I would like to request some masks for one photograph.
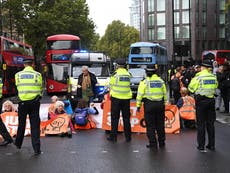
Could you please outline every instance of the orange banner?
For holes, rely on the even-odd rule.
[[[176,105],[166,105],[165,108],[165,132],[168,133],[179,133],[180,128],[179,113],[178,109]],[[130,105],[131,115],[130,120],[131,124],[131,128],[132,132],[146,132],[145,123],[143,105],[140,112],[140,113],[136,111],[136,104],[135,102],[131,102]],[[104,106],[103,111],[102,128],[105,130],[111,130],[111,120],[110,107],[111,103],[110,101],[106,101]],[[123,131],[123,124],[122,117],[120,117],[118,129],[118,131]]]
[[[67,114],[61,114],[59,115],[53,119],[48,121],[46,126],[44,121],[43,124],[43,128],[42,128],[45,134],[56,134],[67,133],[68,131],[69,124],[70,120],[70,116]]]
[[[70,119],[69,115],[65,114],[60,114],[62,115],[59,115],[53,119],[46,121],[41,121],[40,126],[40,136],[44,136],[47,134],[59,134],[63,132],[64,133],[68,132],[68,128]],[[5,112],[1,114],[1,116],[2,120],[11,136],[16,136],[17,132],[18,124],[18,113],[16,112]],[[29,117],[27,117],[26,122],[25,136],[27,136],[31,134]]]
[[[16,112],[5,112],[1,114],[2,121],[3,121],[7,129],[11,136],[15,136],[17,134],[18,122],[18,113]],[[30,129],[30,122],[28,117],[27,116],[26,123],[25,136],[29,135],[31,134]]]

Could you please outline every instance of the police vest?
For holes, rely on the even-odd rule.
[[[132,97],[132,93],[130,87],[130,80],[131,76],[127,70],[123,68],[118,68],[115,73],[111,76],[110,81],[110,95],[115,98],[122,99],[131,99]]]
[[[193,97],[189,96],[184,96],[186,97],[182,97],[183,101],[183,106],[181,107],[179,111],[180,113],[181,118],[188,120],[195,120],[196,115],[195,110],[195,101]]]
[[[2,78],[0,78],[0,98],[2,98],[2,94],[3,84]]]
[[[165,103],[167,101],[166,94],[166,89],[164,81],[156,75],[152,75],[152,77],[147,77],[143,82],[142,80],[138,88],[137,99],[136,98],[138,108],[141,104],[142,99],[145,98],[152,101],[162,101],[164,99]]]
[[[192,80],[189,85],[188,89],[192,92],[195,92],[196,96],[197,95],[205,96],[209,98],[213,98],[215,93],[215,89],[217,88],[218,84],[216,77],[212,74],[206,70],[202,70],[204,71],[199,72]]]
[[[41,74],[35,71],[34,71],[32,67],[29,66],[24,68],[24,70],[17,73],[16,72],[15,79],[15,83],[17,87],[18,93],[18,95],[21,101],[33,100],[34,99],[38,96],[41,96],[42,88],[42,78]]]

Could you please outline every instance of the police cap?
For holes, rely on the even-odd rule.
[[[33,61],[33,59],[23,59],[23,63],[25,64],[26,63],[32,63]]]
[[[118,58],[116,61],[117,64],[122,66],[126,65],[126,61],[125,58]]]
[[[157,65],[155,64],[150,64],[152,65],[146,65],[148,66],[144,69],[148,72],[156,72],[157,70]]]
[[[211,60],[207,59],[203,60],[203,62],[201,64],[201,66],[209,68],[212,68],[213,66],[213,62]]]

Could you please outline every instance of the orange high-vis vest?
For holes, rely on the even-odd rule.
[[[195,101],[193,97],[189,96],[184,96],[186,97],[182,97],[183,101],[183,106],[179,109],[180,115],[180,117],[186,120],[195,120],[196,118],[195,103]]]

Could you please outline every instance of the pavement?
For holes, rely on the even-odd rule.
[[[228,139],[230,135],[230,116],[217,111],[216,134],[216,151],[211,151],[207,150],[203,154],[196,149],[196,129],[184,129],[178,134],[166,134],[166,145],[165,149],[160,149],[152,151],[145,147],[148,141],[145,133],[133,133],[131,143],[125,142],[124,134],[118,134],[118,143],[113,143],[106,140],[107,135],[104,130],[100,129],[85,130],[79,131],[71,138],[54,136],[41,138],[41,148],[43,152],[40,156],[34,156],[30,137],[25,137],[23,145],[21,150],[18,150],[12,143],[6,147],[0,147],[0,173],[185,173],[229,173],[230,153],[229,143]]]
[[[133,133],[131,142],[129,143],[125,142],[124,134],[119,134],[117,143],[113,143],[106,140],[106,135],[104,131],[100,129],[96,129],[83,131],[79,131],[70,138],[53,136],[55,137],[41,137],[41,148],[44,153],[39,156],[33,156],[33,151],[30,137],[25,137],[23,145],[21,150],[17,150],[14,145],[9,145],[6,147],[0,147],[0,172],[3,173],[185,173],[229,173],[230,151],[229,143],[226,139],[230,134],[230,127],[224,124],[216,123],[216,151],[210,151],[208,150],[204,153],[199,152],[196,148],[196,130],[192,129],[186,129],[178,134],[166,134],[166,145],[165,149],[160,149],[152,151],[145,147],[147,140],[146,134],[140,133]]]
[[[216,120],[221,123],[225,124],[230,125],[230,113],[222,113],[223,109],[219,110],[221,111],[216,111]]]

